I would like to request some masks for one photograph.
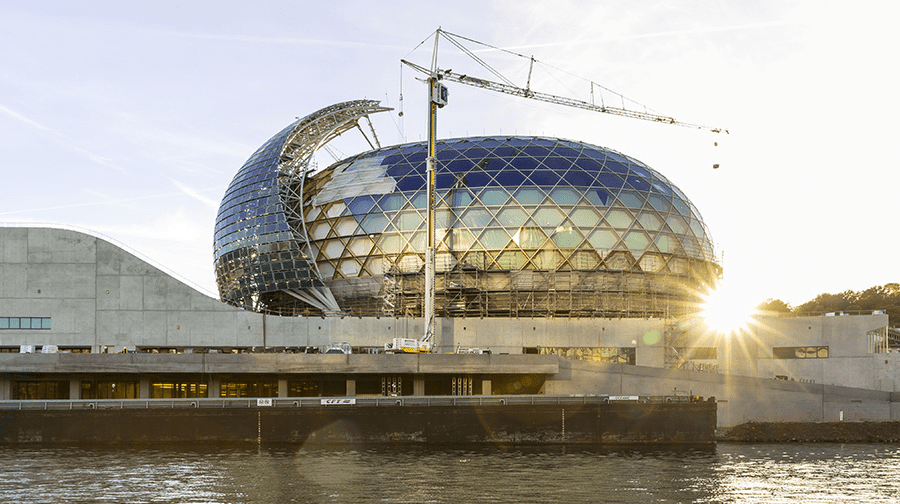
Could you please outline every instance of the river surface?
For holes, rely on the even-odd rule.
[[[687,449],[651,448],[493,447],[289,447],[257,446],[223,447],[0,447],[0,503],[45,503],[90,502],[131,503],[219,503],[362,502],[399,503],[403,502],[578,503],[777,503],[900,502],[900,445],[844,444],[768,444],[750,445],[721,443],[714,447]]]

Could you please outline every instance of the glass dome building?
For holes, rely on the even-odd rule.
[[[435,187],[436,307],[437,316],[661,317],[690,311],[697,290],[720,275],[709,233],[700,215],[687,196],[662,175],[633,158],[602,147],[556,138],[498,136],[451,139],[437,142]],[[422,142],[372,150],[338,162],[312,175],[287,177],[278,157],[291,126],[265,144],[242,168],[227,191],[217,219],[215,254],[219,290],[224,301],[260,311],[290,315],[317,314],[329,309],[315,299],[333,299],[341,313],[362,316],[420,316],[423,304],[427,196],[425,173],[426,144]]]

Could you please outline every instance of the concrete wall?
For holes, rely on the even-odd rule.
[[[308,318],[265,316],[232,307],[199,292],[111,243],[79,232],[40,228],[0,228],[0,316],[52,317],[52,330],[0,330],[0,345],[13,348],[24,345],[90,346],[95,353],[108,346],[114,350],[138,347],[314,346],[345,341],[355,346],[379,347],[394,337],[419,337],[423,332],[422,319],[331,317]],[[684,321],[675,346],[716,347],[717,359],[703,363],[719,365],[719,371],[735,380],[745,377],[769,383],[776,374],[800,381],[886,392],[900,391],[900,357],[896,354],[867,354],[867,331],[887,326],[887,315],[873,315],[765,318],[737,335],[726,337],[709,332],[699,320]],[[438,319],[436,339],[438,352],[453,351],[457,346],[489,348],[496,353],[520,354],[525,347],[635,347],[637,366],[646,369],[665,367],[664,319],[498,319]],[[772,346],[829,346],[828,359],[772,359]],[[679,386],[660,368],[662,374],[627,384],[640,388],[664,377],[654,390],[665,390]],[[755,403],[764,411],[770,392]],[[569,372],[573,391],[581,378]],[[724,397],[718,388],[713,395]]]
[[[729,427],[749,421],[839,421],[843,412],[843,421],[882,420],[900,420],[900,394],[866,389],[717,374],[622,365],[604,364],[561,360],[559,372],[544,385],[547,394],[586,393],[591,394],[640,395],[670,395],[685,394],[716,397],[718,405],[718,426]]]

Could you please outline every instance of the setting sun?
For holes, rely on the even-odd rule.
[[[753,302],[739,292],[728,288],[724,284],[720,284],[717,288],[702,296],[703,302],[700,314],[710,329],[720,333],[727,334],[737,332],[747,328],[756,312]]]

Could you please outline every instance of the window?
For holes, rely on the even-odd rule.
[[[773,359],[798,359],[821,358],[829,358],[829,346],[803,346],[801,347],[773,347]]]
[[[42,330],[47,330],[51,329],[51,317],[0,317],[0,330],[9,329]]]
[[[583,360],[595,362],[624,364],[635,365],[635,348],[629,347],[524,347],[522,353],[531,354],[556,355],[563,358],[574,360]]]
[[[155,382],[151,383],[151,391],[150,389],[151,398],[203,398],[208,397],[208,388],[206,383],[169,381],[171,382]]]

